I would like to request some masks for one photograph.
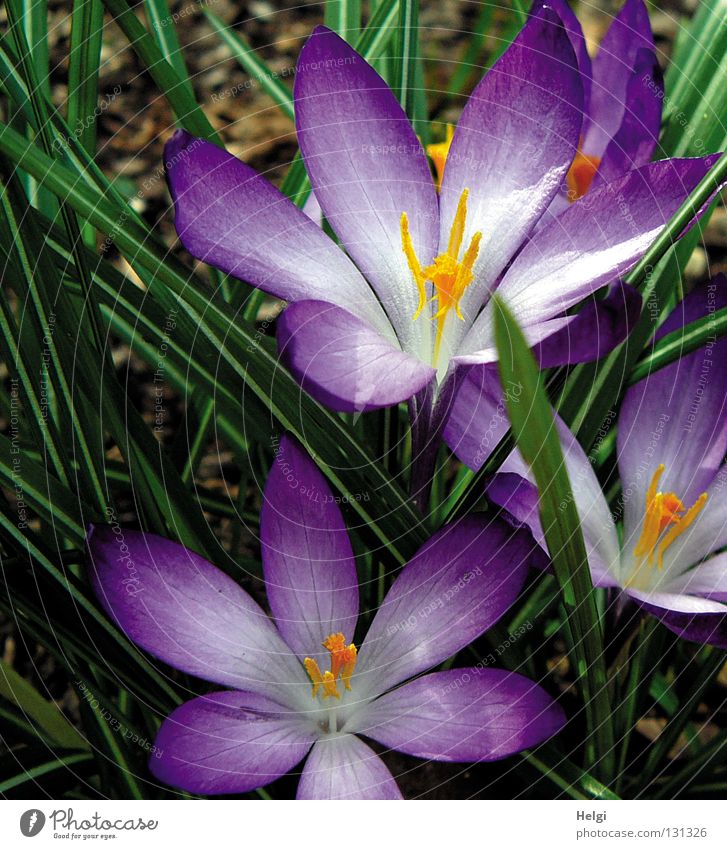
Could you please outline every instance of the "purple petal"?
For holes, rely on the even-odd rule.
[[[592,464],[575,437],[560,418],[556,416],[555,420],[575,503],[580,521],[594,585],[603,587],[618,586],[617,581],[610,569],[619,563],[620,548],[615,525],[600,484],[593,469]],[[507,510],[520,522],[528,526],[538,544],[548,550],[540,518],[537,494],[532,474],[516,449],[506,460],[488,486],[486,493],[489,500]]]
[[[590,95],[592,71],[592,64],[581,25],[576,15],[567,0],[547,0],[547,5],[554,9],[564,24],[576,55],[583,88],[583,111],[587,113],[590,100]],[[537,9],[537,3],[534,8]]]
[[[689,571],[669,581],[668,588],[670,593],[681,595],[686,594],[700,596],[714,601],[727,602],[727,552],[715,556],[698,565]]]
[[[466,187],[469,191],[465,245],[477,230],[483,235],[475,271],[475,281],[465,292],[461,302],[464,315],[476,314],[500,274],[548,206],[563,181],[577,148],[582,118],[582,86],[572,45],[559,17],[553,10],[541,5],[533,13],[521,32],[472,93],[457,125],[447,159],[441,193],[441,222],[440,251],[446,249],[459,198]]]
[[[461,383],[453,400],[443,436],[447,444],[460,460],[474,471],[478,471],[510,428],[496,363],[470,367]],[[520,384],[510,384],[509,391],[517,398],[522,391]]]
[[[591,297],[566,326],[547,337],[537,346],[535,352],[541,368],[598,360],[625,340],[639,319],[642,305],[641,295],[631,286],[621,281],[611,287],[605,299]]]
[[[400,217],[407,211],[414,246],[423,264],[429,263],[436,253],[439,224],[437,197],[426,156],[403,110],[384,80],[343,39],[324,27],[317,27],[300,53],[294,91],[298,139],[315,194],[326,217],[350,255],[377,292],[403,342],[420,332],[411,320],[418,304],[418,293],[401,246]]]
[[[155,741],[155,750],[148,764],[155,777],[167,784],[195,793],[206,795],[244,793],[274,781],[297,765],[305,756],[318,735],[315,724],[303,722],[297,715],[269,699],[247,692],[228,691],[212,693],[192,700],[177,708],[164,722]]]
[[[431,366],[395,347],[370,325],[343,309],[321,301],[302,301],[287,308],[278,320],[277,338],[282,360],[305,389],[318,400],[334,410],[358,413],[394,405],[409,398],[432,381],[437,372]]]
[[[301,659],[321,653],[321,643],[332,633],[342,632],[348,641],[352,641],[358,615],[358,586],[355,562],[347,531],[339,508],[325,479],[297,441],[285,436],[281,441],[266,484],[260,522],[262,556],[268,601],[282,636]]]
[[[309,683],[302,666],[281,638],[270,620],[253,599],[229,577],[204,559],[183,546],[154,535],[105,525],[94,525],[89,531],[87,543],[94,589],[107,612],[130,639],[171,666],[209,681],[266,695],[279,700],[295,697],[296,691],[309,693]]]
[[[563,711],[541,687],[522,675],[492,668],[477,667],[451,670],[426,675],[382,696],[353,716],[345,729],[365,735],[390,748],[424,759],[458,762],[494,761],[537,745],[560,731],[567,722]]]
[[[385,800],[402,799],[401,793],[393,777],[381,759],[362,741],[354,735],[324,736],[316,742],[307,761],[301,777],[296,798],[300,800]]]
[[[662,492],[673,492],[689,507],[712,483],[727,451],[727,338],[721,338],[653,373],[626,391],[619,418],[618,447],[619,468],[624,491],[628,493],[625,516],[626,538],[640,527],[647,490],[658,465],[663,463],[666,468],[658,486]],[[657,335],[662,336],[727,305],[727,279],[722,274],[688,295],[667,318]],[[713,507],[708,498],[706,509]],[[715,492],[715,498],[722,500],[722,496]]]
[[[443,661],[489,628],[505,613],[518,595],[537,547],[527,529],[514,529],[500,518],[470,516],[437,532],[404,568],[391,587],[376,615],[360,650],[352,687],[358,698],[371,697]]]
[[[282,299],[292,301],[308,298],[320,298],[342,305],[391,335],[391,328],[369,286],[350,260],[316,224],[266,180],[247,165],[215,145],[179,130],[165,146],[165,161],[168,181],[175,207],[175,224],[180,240],[193,256]]]
[[[607,145],[591,187],[615,179],[633,168],[637,168],[649,162],[657,146],[660,131],[663,96],[663,80],[659,65],[653,52],[644,50],[637,55],[633,72],[627,87],[625,97],[625,109],[620,127]]]
[[[627,0],[608,30],[600,45],[592,66],[592,84],[589,110],[590,122],[584,133],[584,150],[591,155],[602,156],[610,141],[618,132],[625,115],[632,106],[638,107],[630,102],[627,94],[641,51],[655,54],[654,42],[647,11],[641,0]]]
[[[644,593],[629,589],[626,593],[639,603],[643,609],[658,619],[666,627],[686,640],[702,644],[709,644],[727,650],[727,606],[719,602],[686,595],[680,595],[663,592]]]
[[[666,160],[649,164],[589,193],[553,221],[539,230],[514,261],[497,290],[522,325],[530,325],[562,313],[604,285],[623,275],[642,255],[689,194],[707,173],[718,155],[700,159]],[[477,326],[490,319],[484,311],[469,334],[475,338],[482,330]]]

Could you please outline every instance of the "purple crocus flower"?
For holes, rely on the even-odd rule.
[[[727,545],[727,466],[724,462],[727,445],[727,338],[723,337],[657,371],[626,391],[618,422],[618,464],[623,494],[616,513],[623,514],[623,531],[621,543],[611,513],[588,457],[562,421],[558,425],[569,475],[584,534],[594,586],[615,587],[685,639],[727,647],[727,553],[717,553]],[[529,472],[518,452],[514,452],[488,486],[488,497],[528,525],[544,548],[545,543],[538,515],[537,494]],[[727,306],[727,278],[721,275],[689,294],[660,327],[657,338]]]
[[[590,360],[623,338],[629,320],[640,307],[639,295],[619,283],[609,297],[574,316],[567,311],[631,268],[714,161],[714,157],[649,163],[588,193],[587,199],[542,223],[578,152],[583,125],[583,76],[568,32],[553,7],[537,1],[524,28],[469,97],[453,135],[440,193],[413,128],[387,84],[347,43],[325,27],[317,28],[300,53],[294,90],[297,136],[316,199],[345,252],[303,213],[250,167],[213,145],[177,132],[164,153],[179,237],[191,254],[290,303],[278,321],[278,344],[285,364],[312,395],[335,410],[361,412],[412,399],[428,434],[442,426],[445,416],[428,415],[436,400],[447,410],[457,366],[495,362],[490,295],[496,288],[547,363]]]
[[[273,781],[306,759],[298,789],[298,799],[402,798],[388,767],[360,737],[420,758],[459,762],[496,760],[538,744],[560,730],[565,720],[561,708],[536,684],[520,675],[485,666],[421,674],[458,652],[496,622],[516,599],[533,558],[543,558],[529,531],[495,519],[473,516],[436,534],[401,571],[381,604],[358,650],[353,641],[358,618],[359,597],[355,562],[342,516],[321,473],[296,442],[284,438],[267,482],[261,516],[261,539],[265,584],[273,621],[234,580],[186,548],[151,534],[93,526],[88,538],[94,586],[103,605],[124,632],[144,649],[176,668],[229,689],[197,697],[179,707],[162,723],[150,769],[161,781],[200,794],[243,793]]]
[[[663,81],[647,11],[642,0],[626,0],[601,42],[594,60],[590,58],[581,26],[567,0],[548,0],[564,22],[577,57],[584,91],[583,105],[584,117],[577,154],[570,168],[561,194],[557,196],[550,208],[550,213],[557,213],[598,185],[615,179],[650,162],[658,143],[663,103]]]

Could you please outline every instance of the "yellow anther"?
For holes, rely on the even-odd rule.
[[[309,657],[304,658],[304,666],[312,682],[312,696],[316,698],[319,688],[323,686],[324,680],[319,667],[316,661]]]
[[[653,566],[655,556],[659,570],[663,568],[663,561],[666,551],[672,544],[694,521],[703,508],[708,496],[703,492],[687,511],[681,499],[673,492],[665,493],[658,491],[658,485],[665,468],[661,463],[655,471],[646,494],[644,516],[641,535],[634,550],[634,556],[641,561],[646,557],[649,567]],[[668,531],[662,536],[668,526]]]
[[[689,509],[666,534],[660,543],[657,554],[657,564],[659,569],[663,569],[663,558],[665,553],[668,548],[694,521],[703,508],[708,498],[707,493],[703,492]]]
[[[337,688],[337,679],[341,679],[346,690],[351,690],[350,680],[355,668],[357,657],[357,651],[354,643],[346,644],[344,635],[340,632],[331,634],[321,643],[331,656],[331,670],[322,674],[316,661],[308,656],[304,660],[304,666],[313,684],[312,697],[316,697],[320,688],[323,690],[323,698],[333,697],[340,700],[340,695]]]
[[[446,124],[446,136],[444,141],[430,144],[426,146],[426,151],[434,166],[436,177],[436,187],[438,192],[441,188],[445,166],[454,133],[454,127],[450,124]]]
[[[421,267],[415,252],[408,225],[408,218],[406,213],[402,212],[400,220],[402,243],[404,253],[418,289],[419,297],[419,305],[412,319],[417,320],[427,302],[426,284]]]
[[[460,301],[465,291],[474,279],[473,269],[479,253],[482,235],[479,231],[474,234],[460,261],[460,253],[464,240],[466,228],[467,206],[469,191],[465,188],[461,194],[450,231],[447,251],[437,256],[429,266],[422,268],[414,249],[408,225],[407,213],[401,213],[401,229],[402,247],[419,293],[419,305],[413,316],[413,321],[419,317],[426,303],[427,294],[426,283],[431,282],[434,292],[430,300],[437,300],[438,308],[433,317],[437,319],[438,323],[434,352],[434,363],[438,357],[442,333],[448,312],[453,308],[460,321],[464,319],[460,307]]]
[[[337,689],[335,677],[331,671],[326,671],[323,676],[323,680],[322,684],[324,691],[324,698],[329,697],[335,697],[336,699],[340,699],[340,695]]]
[[[568,198],[570,202],[574,202],[584,196],[589,190],[593,180],[600,166],[601,158],[584,154],[581,150],[581,139],[578,150],[567,174],[566,179],[568,190]]]

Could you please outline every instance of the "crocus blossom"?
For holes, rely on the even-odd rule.
[[[494,362],[491,295],[496,286],[533,345],[540,345],[552,360],[573,362],[591,358],[623,338],[629,317],[639,310],[640,298],[631,288],[618,284],[611,298],[573,316],[567,311],[631,268],[713,163],[714,157],[649,163],[589,192],[588,203],[574,203],[562,214],[537,228],[562,186],[578,151],[583,127],[583,78],[569,32],[552,6],[537,1],[522,31],[470,95],[451,140],[440,193],[413,128],[387,84],[344,40],[323,26],[316,29],[300,53],[294,89],[296,127],[300,148],[317,202],[344,250],[250,167],[213,145],[179,131],[168,143],[165,158],[180,240],[194,256],[289,302],[278,322],[278,344],[285,363],[310,394],[338,411],[363,412],[418,397],[422,408],[452,396],[443,390],[458,366]],[[611,335],[598,332],[607,323]]]
[[[140,646],[177,669],[228,688],[192,699],[174,711],[162,724],[150,766],[157,779],[200,794],[243,793],[266,784],[296,767],[307,756],[297,792],[300,799],[402,798],[388,767],[361,737],[417,757],[446,761],[482,761],[499,759],[542,742],[564,726],[563,711],[538,685],[518,674],[483,666],[426,673],[467,645],[497,621],[517,598],[532,560],[543,556],[527,529],[513,527],[502,520],[474,516],[437,532],[401,571],[377,611],[359,647],[354,642],[360,604],[355,562],[343,519],[323,476],[296,442],[284,438],[266,485],[261,520],[261,541],[265,583],[272,619],[233,579],[187,548],[150,534],[93,526],[87,541],[95,590],[106,610],[124,632]]]
[[[618,422],[618,466],[623,493],[616,509],[616,518],[623,518],[622,541],[589,459],[563,422],[558,422],[567,467],[584,534],[594,586],[615,587],[686,639],[727,647],[727,553],[717,553],[727,545],[727,466],[724,462],[727,445],[727,338],[722,337],[653,373],[626,391]],[[546,547],[538,515],[537,494],[529,472],[518,452],[514,452],[488,486],[488,497],[530,526],[542,546]],[[688,295],[662,325],[657,338],[727,306],[727,279],[721,275]]]
[[[663,96],[663,82],[647,11],[642,0],[626,0],[604,36],[593,61],[589,56],[580,23],[566,0],[548,0],[564,22],[576,54],[584,88],[584,116],[577,154],[569,170],[563,190],[554,201],[549,213],[559,212],[603,182],[607,182],[648,163],[657,147],[661,123]]]

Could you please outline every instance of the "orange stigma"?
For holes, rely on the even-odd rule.
[[[600,165],[601,158],[584,154],[581,149],[582,138],[578,150],[567,174],[566,179],[569,201],[574,202],[583,197],[589,190]]]
[[[331,697],[340,699],[340,694],[337,687],[337,681],[340,677],[346,690],[351,690],[350,680],[355,668],[357,657],[357,649],[353,643],[346,645],[344,635],[340,633],[332,633],[321,643],[331,656],[331,670],[322,673],[316,661],[308,656],[304,660],[304,666],[312,682],[312,695],[314,699],[318,694],[319,690],[323,689],[323,699]]]
[[[658,490],[658,484],[665,468],[664,464],[660,464],[653,475],[645,500],[645,511],[641,535],[634,550],[634,556],[643,562],[645,557],[649,567],[653,566],[655,556],[659,570],[663,568],[663,558],[668,548],[694,521],[703,508],[707,500],[707,493],[702,493],[688,510],[679,497],[673,492],[664,493]]]
[[[460,259],[465,230],[467,209],[468,189],[464,189],[461,195],[452,225],[446,252],[438,255],[429,266],[422,268],[415,251],[410,233],[407,214],[403,211],[400,221],[401,227],[402,247],[419,294],[419,303],[412,320],[418,319],[427,302],[427,282],[431,282],[434,288],[434,294],[429,300],[437,300],[439,308],[433,317],[438,320],[437,333],[434,352],[434,362],[438,357],[442,332],[449,310],[454,309],[458,318],[464,320],[460,308],[460,301],[466,289],[473,281],[473,268],[478,256],[482,233],[477,231],[472,237],[468,246]]]
[[[446,124],[446,135],[444,140],[440,142],[430,144],[426,146],[426,152],[433,164],[436,177],[435,182],[437,191],[440,191],[444,173],[444,169],[454,133],[454,127],[450,124]]]

